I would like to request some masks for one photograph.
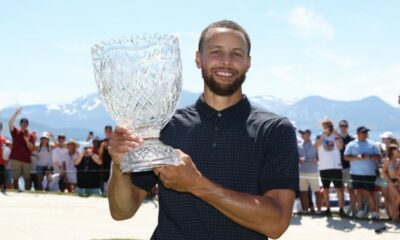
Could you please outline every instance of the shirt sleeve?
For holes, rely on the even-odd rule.
[[[265,159],[260,171],[259,184],[260,192],[263,193],[273,189],[290,189],[296,191],[299,189],[299,173],[298,160],[297,141],[294,129],[290,122],[287,118],[281,118],[275,123],[265,128],[263,134],[262,139],[264,139],[263,144],[264,159]]]
[[[351,152],[352,148],[352,144],[351,143],[347,144],[347,146],[345,148],[344,155],[352,155]]]
[[[137,172],[131,173],[131,179],[133,184],[138,187],[148,192],[151,192],[152,188],[157,184],[158,179],[155,175],[153,171],[148,171],[146,172]]]

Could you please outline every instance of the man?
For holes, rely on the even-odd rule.
[[[347,188],[348,194],[349,192],[350,204],[350,209],[347,214],[347,215],[351,217],[356,213],[355,204],[356,202],[354,190],[353,190],[351,181],[350,176],[350,163],[344,159],[344,151],[347,144],[355,139],[354,137],[350,136],[348,132],[349,124],[347,120],[341,120],[339,123],[339,134],[341,138],[343,143],[343,147],[340,152],[341,152],[342,174],[342,179],[343,183]]]
[[[12,116],[9,121],[9,127],[12,138],[13,143],[13,147],[10,156],[11,166],[12,170],[14,190],[18,190],[18,180],[20,176],[23,176],[25,184],[25,190],[30,190],[31,186],[30,173],[31,154],[35,149],[35,141],[34,136],[30,133],[28,129],[29,121],[27,118],[20,118],[20,129],[18,129],[13,125],[18,115],[22,112],[22,108],[18,108]]]
[[[97,154],[94,153],[92,143],[87,143],[83,150],[73,162],[77,169],[77,182],[76,193],[81,196],[99,195],[101,194],[100,185],[100,166],[102,165],[102,161]]]
[[[68,151],[65,147],[65,141],[66,137],[65,134],[61,133],[57,136],[57,141],[55,141],[55,147],[52,151],[52,161],[53,165],[52,165],[54,174],[55,173],[62,173],[64,176],[64,173],[66,169],[66,163],[67,159]],[[59,186],[62,193],[66,188],[67,187],[65,181],[64,183],[64,178],[62,178],[59,184]],[[50,137],[54,140],[51,133]]]
[[[299,132],[303,141],[298,145],[299,159],[300,185],[300,198],[303,212],[307,213],[310,206],[310,201],[308,192],[310,187],[312,192],[314,192],[316,197],[316,203],[319,214],[321,209],[322,198],[320,192],[319,179],[317,150],[310,139],[311,135],[311,130],[307,129],[301,130],[300,128]]]
[[[357,138],[348,144],[345,150],[344,155],[345,160],[350,161],[350,172],[354,187],[358,206],[358,211],[355,216],[362,219],[365,215],[362,207],[363,205],[363,194],[367,200],[371,218],[376,219],[380,217],[377,211],[377,206],[374,197],[373,191],[375,187],[376,173],[376,164],[380,159],[381,156],[377,147],[374,142],[368,139],[368,133],[370,130],[364,126],[357,127]]]
[[[338,198],[339,212],[340,216],[345,216],[344,207],[344,195],[342,185],[342,166],[340,156],[340,151],[343,147],[343,143],[341,139],[334,129],[333,126],[333,122],[326,117],[321,123],[323,130],[322,134],[318,135],[315,145],[318,151],[319,163],[320,175],[324,191],[323,192],[323,196],[327,206],[326,215],[331,217],[329,190],[332,181],[337,193]]]
[[[203,94],[194,105],[177,111],[167,126],[162,130],[160,139],[165,143],[177,149],[181,162],[176,166],[166,166],[154,169],[154,172],[136,173],[132,176],[121,173],[120,162],[125,153],[141,145],[144,140],[122,127],[117,127],[112,136],[109,150],[113,159],[112,172],[109,184],[109,202],[111,214],[114,219],[121,220],[132,217],[138,209],[149,191],[158,183],[159,187],[159,222],[151,239],[253,239],[278,238],[287,228],[290,222],[295,193],[298,188],[298,158],[294,128],[287,119],[274,114],[253,108],[242,92],[241,86],[250,67],[250,40],[245,30],[235,22],[223,20],[212,24],[202,31],[195,59],[197,67],[201,69],[205,85]]]
[[[102,182],[101,191],[102,189],[103,196],[107,196],[107,183],[110,175],[110,171],[111,165],[112,160],[108,150],[109,145],[109,141],[111,137],[112,133],[113,130],[111,125],[106,125],[104,129],[105,137],[105,139],[101,141],[101,142],[99,150],[99,156],[103,162],[102,166],[102,170],[101,174]]]

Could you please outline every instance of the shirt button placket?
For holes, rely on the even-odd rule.
[[[216,148],[218,146],[217,142],[218,136],[218,132],[220,131],[220,127],[219,127],[221,119],[220,121],[221,116],[222,118],[222,113],[218,112],[217,115],[217,119],[215,120],[214,133],[213,139],[212,148]]]

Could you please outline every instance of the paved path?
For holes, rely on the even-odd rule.
[[[156,202],[147,202],[143,204],[134,218],[124,221],[115,221],[109,216],[107,199],[96,197],[85,198],[53,194],[21,193],[7,193],[7,196],[0,194],[0,240],[22,240],[27,239],[31,240],[62,239],[82,240],[135,239],[149,239],[156,225],[158,210]],[[314,217],[307,216],[294,216],[290,228],[280,239],[288,239],[327,240],[331,239],[338,240],[353,240],[388,239],[392,240],[400,239],[400,226],[385,222],[356,221],[349,219]],[[388,230],[379,235],[375,234],[374,229],[385,226]]]

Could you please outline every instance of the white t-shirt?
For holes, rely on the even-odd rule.
[[[58,148],[54,148],[52,152],[52,162],[54,170],[54,173],[59,173],[61,168],[63,164],[63,162],[66,162],[67,149],[66,148],[62,148],[56,147]]]
[[[342,169],[341,158],[340,151],[336,143],[335,138],[332,133],[330,136],[321,135],[322,140],[322,144],[318,147],[318,153],[319,163],[318,161],[319,170],[338,169]]]
[[[73,160],[77,158],[79,156],[79,152],[77,150],[72,156],[68,154],[68,151],[66,154],[66,170],[68,181],[68,182],[73,183],[77,183],[77,174],[75,165],[73,164]]]

